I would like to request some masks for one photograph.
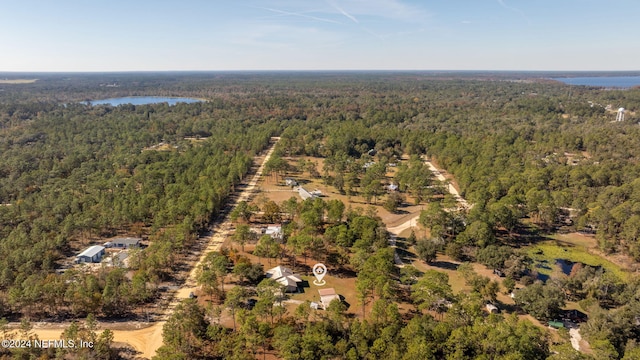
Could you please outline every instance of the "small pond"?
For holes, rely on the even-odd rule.
[[[573,267],[576,263],[569,260],[563,259],[556,259],[556,263],[560,268],[562,272],[566,275],[570,274],[573,268]]]

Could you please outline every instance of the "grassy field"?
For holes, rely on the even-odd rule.
[[[556,269],[556,259],[565,259],[574,262],[578,262],[593,266],[600,266],[613,273],[621,279],[627,279],[629,274],[616,264],[598,255],[590,253],[587,241],[580,239],[580,242],[572,243],[568,242],[563,239],[552,239],[532,246],[528,248],[528,254],[540,267],[537,268],[538,272],[545,275],[551,275]]]

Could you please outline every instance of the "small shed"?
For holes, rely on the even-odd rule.
[[[285,184],[288,186],[297,186],[298,184],[298,183],[295,179],[291,178],[285,178]]]
[[[563,322],[559,321],[549,321],[548,324],[549,327],[556,329],[564,328],[565,327]]]
[[[76,263],[98,263],[102,260],[102,256],[104,256],[105,252],[105,246],[95,245],[86,249],[76,256]]]
[[[491,314],[495,313],[499,313],[499,311],[498,307],[492,304],[486,304],[486,307],[485,307],[488,313],[489,312]]]
[[[272,224],[267,226],[266,231],[265,229],[264,234],[269,235],[274,239],[277,240],[282,240],[283,238],[282,225],[274,224]]]
[[[329,306],[330,303],[334,300],[336,300],[341,301],[340,296],[336,294],[336,292],[334,288],[329,288],[327,289],[319,289],[318,291],[320,296],[322,307],[326,310]]]

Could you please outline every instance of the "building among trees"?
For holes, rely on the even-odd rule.
[[[274,280],[284,287],[285,292],[297,292],[298,288],[298,283],[303,282],[299,275],[294,274],[292,270],[286,267],[282,266],[277,266],[273,268],[268,270],[267,270],[265,275],[266,277]]]
[[[118,248],[125,249],[133,247],[140,247],[140,241],[143,239],[139,238],[123,237],[125,238],[113,238],[103,244],[104,247],[109,248]]]
[[[105,253],[105,246],[95,245],[86,249],[82,252],[76,256],[76,263],[99,263],[102,259]]]
[[[302,187],[298,187],[298,192],[303,201],[304,200],[311,198],[314,198],[318,196],[318,195],[308,191]]]
[[[340,297],[336,292],[334,288],[329,288],[325,289],[320,289],[318,290],[320,297],[322,306],[325,310],[329,307],[330,303],[334,300],[336,300],[341,301]]]

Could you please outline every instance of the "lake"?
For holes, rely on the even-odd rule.
[[[553,78],[551,79],[570,85],[575,85],[594,86],[610,88],[630,88],[636,86],[640,86],[640,76],[604,76],[600,77],[575,77]]]
[[[116,106],[126,104],[140,105],[160,103],[168,103],[169,106],[174,105],[178,103],[191,103],[202,102],[203,100],[193,98],[173,97],[144,96],[143,96],[135,96],[131,97],[122,97],[88,101],[87,103],[91,105],[109,105]]]

